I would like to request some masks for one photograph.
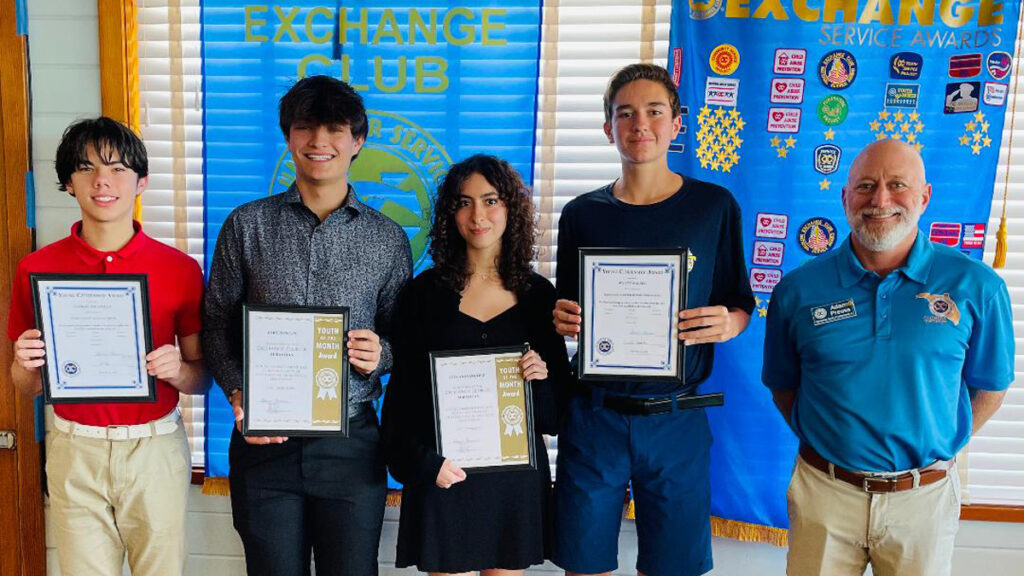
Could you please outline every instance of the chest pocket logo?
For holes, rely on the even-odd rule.
[[[917,293],[916,298],[927,300],[929,310],[932,316],[924,316],[925,322],[938,323],[949,321],[955,326],[959,324],[960,318],[960,312],[954,300],[946,292],[940,295],[927,293]]]

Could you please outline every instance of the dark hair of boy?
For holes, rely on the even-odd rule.
[[[350,85],[338,79],[323,75],[307,76],[295,83],[281,98],[279,104],[279,122],[283,135],[288,138],[292,126],[297,123],[307,123],[313,126],[326,126],[335,125],[348,126],[353,138],[365,140],[368,128],[365,108],[361,97]]]
[[[656,65],[639,63],[626,66],[617,71],[610,79],[603,98],[605,117],[605,122],[611,122],[615,97],[621,88],[635,81],[646,80],[661,84],[667,91],[669,98],[669,104],[674,119],[681,114],[681,107],[676,86],[666,69]]]
[[[534,255],[535,239],[537,235],[534,219],[534,207],[528,191],[517,171],[507,162],[493,156],[478,154],[452,165],[438,187],[433,224],[430,231],[430,253],[435,268],[444,282],[458,293],[462,291],[468,278],[466,242],[459,232],[455,220],[463,185],[474,174],[480,174],[497,192],[507,211],[506,227],[501,240],[501,250],[496,264],[504,289],[522,295],[528,287],[531,274],[530,262]]]
[[[72,174],[84,165],[89,164],[88,153],[90,148],[95,149],[98,155],[105,164],[111,164],[118,161],[142,178],[148,176],[148,158],[146,149],[140,138],[126,126],[110,118],[102,116],[97,118],[80,120],[69,125],[63,134],[56,152],[55,166],[61,191],[67,191],[66,185],[71,182]]]

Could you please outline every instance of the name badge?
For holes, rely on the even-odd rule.
[[[814,326],[819,326],[856,317],[857,315],[853,298],[825,305],[812,307],[811,310],[812,319]]]

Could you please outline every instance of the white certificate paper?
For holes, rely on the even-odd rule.
[[[93,276],[51,275],[33,275],[32,280],[35,294],[37,323],[43,335],[46,355],[45,374],[45,397],[50,403],[99,401],[140,401],[155,400],[155,389],[145,367],[145,359],[149,346],[148,323],[148,302],[145,277],[121,275],[102,279]]]
[[[583,326],[581,377],[591,376],[633,378],[676,378],[680,373],[680,350],[676,326],[678,313],[681,309],[680,286],[685,280],[685,257],[680,254],[600,253],[589,254],[585,252],[581,255]]]
[[[464,469],[473,469],[531,465],[531,447],[533,440],[530,426],[527,420],[529,411],[528,393],[518,365],[523,352],[473,353],[465,355],[436,355],[432,357],[439,453]]]
[[[245,405],[245,434],[253,435],[289,434],[293,435],[344,434],[344,410],[347,406],[346,359],[344,354],[346,325],[344,314],[294,310],[271,310],[247,308],[245,315],[246,350],[245,355],[245,388],[242,395]]]

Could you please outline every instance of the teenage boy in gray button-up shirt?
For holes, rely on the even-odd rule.
[[[386,495],[386,474],[380,450],[377,420],[370,403],[381,394],[380,375],[391,369],[391,346],[388,338],[395,296],[411,274],[411,255],[405,231],[388,218],[359,202],[347,180],[348,167],[366,140],[367,119],[361,98],[348,84],[325,76],[314,76],[298,81],[280,100],[280,124],[295,166],[296,181],[286,192],[240,206],[229,215],[220,232],[212,263],[206,300],[203,341],[209,369],[231,400],[238,425],[242,417],[242,304],[350,307],[352,329],[348,335],[349,360],[352,366],[349,393],[349,436],[318,438],[242,437],[236,428],[230,444],[230,482],[234,526],[242,538],[249,575],[297,576],[307,574],[312,550],[318,575],[376,575],[377,553]]]

